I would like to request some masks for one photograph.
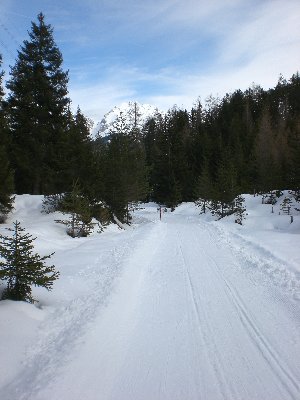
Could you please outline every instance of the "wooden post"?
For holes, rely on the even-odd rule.
[[[293,223],[293,216],[291,216],[291,222],[289,223]]]

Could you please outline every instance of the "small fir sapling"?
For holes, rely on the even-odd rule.
[[[292,206],[292,201],[290,197],[285,197],[282,202],[280,206],[280,208],[284,214],[290,215]]]
[[[58,222],[67,226],[67,234],[73,238],[78,237],[85,237],[89,235],[92,231],[95,225],[92,221],[92,209],[88,200],[82,193],[78,182],[74,182],[71,192],[65,194],[60,204],[62,213],[69,215],[68,220],[56,220],[57,224]]]
[[[236,197],[235,202],[235,208],[234,215],[236,216],[235,223],[242,225],[243,220],[246,218],[247,212],[246,214],[245,199],[240,195]]]
[[[24,233],[25,229],[21,227],[20,222],[16,221],[13,228],[7,228],[8,231],[12,232],[12,236],[6,236],[0,235],[0,280],[7,280],[7,286],[2,295],[2,299],[7,299],[23,301],[33,303],[36,301],[32,296],[32,291],[31,286],[39,286],[51,290],[54,282],[59,276],[59,272],[55,271],[55,267],[45,265],[44,261],[52,256],[54,253],[42,257],[38,254],[33,252],[34,247],[33,243],[36,238],[27,233]]]

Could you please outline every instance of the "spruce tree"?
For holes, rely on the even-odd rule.
[[[7,156],[6,148],[0,144],[0,223],[4,223],[8,214],[13,208],[14,196],[12,196],[13,188],[13,174],[8,161]]]
[[[240,225],[244,224],[243,223],[243,221],[246,217],[247,213],[246,214],[245,199],[240,195],[238,195],[234,201],[234,207],[235,223],[237,223]]]
[[[215,187],[211,209],[212,213],[222,219],[224,216],[232,214],[234,211],[234,200],[239,192],[239,188],[237,182],[237,172],[235,168],[228,152],[225,148],[223,154],[218,166]]]
[[[20,222],[16,221],[13,228],[6,228],[14,234],[7,236],[0,235],[0,257],[5,260],[0,262],[0,280],[7,280],[7,286],[2,296],[3,299],[7,299],[32,302],[31,303],[35,302],[32,296],[32,285],[46,288],[47,290],[51,290],[54,282],[59,276],[59,272],[55,271],[55,266],[46,266],[43,262],[55,253],[42,257],[38,254],[33,252],[34,247],[33,243],[36,238],[27,233],[22,233],[26,230],[20,226]]]
[[[10,126],[13,138],[13,166],[15,170],[15,185],[18,193],[46,194],[64,191],[64,171],[66,159],[67,140],[66,136],[68,121],[68,108],[70,101],[67,94],[68,73],[62,70],[62,56],[53,39],[53,28],[45,23],[44,15],[40,12],[37,23],[33,22],[29,36],[29,40],[25,40],[18,53],[18,57],[15,65],[11,70],[7,87],[10,91],[8,98],[8,102],[10,118]]]
[[[196,199],[195,204],[201,209],[201,213],[206,213],[208,204],[212,200],[214,192],[214,187],[211,175],[209,169],[207,161],[204,161],[204,163],[202,171],[196,183],[196,185],[194,189],[194,195]]]
[[[2,80],[4,73],[0,70],[0,223],[4,222],[8,213],[10,212],[13,206],[13,201],[14,199],[12,195],[14,189],[13,178],[13,172],[11,168],[8,156],[9,150],[9,137],[7,119],[7,113],[5,112],[3,99],[4,93],[2,86]],[[2,58],[0,54],[0,68],[1,66]]]
[[[144,146],[137,133],[138,128],[129,129],[125,116],[122,113],[115,123],[112,129],[110,142],[107,145],[107,149],[105,167],[105,188],[104,199],[110,208],[112,215],[115,215],[121,222],[130,223],[130,209],[132,204],[145,199],[148,193],[148,180],[146,164],[146,156]]]
[[[67,173],[67,182],[70,187],[75,180],[79,180],[78,181],[85,192],[91,192],[90,187],[93,186],[93,181],[95,173],[94,168],[94,157],[90,135],[90,130],[92,123],[89,119],[85,117],[79,107],[78,107],[74,116],[70,114],[70,124],[68,133],[67,150],[68,153],[66,169]]]
[[[282,202],[280,206],[280,208],[284,214],[290,215],[292,206],[292,199],[289,197],[285,197]]]
[[[188,200],[188,191],[192,192],[192,188],[188,161],[186,156],[185,145],[187,132],[188,118],[187,113],[183,111],[178,111],[175,107],[164,117],[160,115],[156,116],[155,138],[152,139],[154,144],[154,150],[152,154],[151,183],[153,182],[153,200],[157,202],[173,209],[183,200]]]
[[[59,203],[59,209],[63,214],[67,214],[70,218],[67,220],[56,220],[56,222],[61,223],[67,226],[67,234],[73,238],[78,237],[84,237],[88,236],[91,232],[93,228],[94,224],[92,222],[92,209],[90,205],[89,200],[82,194],[82,190],[77,180],[73,184],[72,190],[64,195],[61,199]]]

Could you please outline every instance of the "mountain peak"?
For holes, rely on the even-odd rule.
[[[121,117],[125,117],[126,123],[130,128],[136,126],[141,128],[145,124],[148,119],[152,117],[158,112],[157,108],[149,104],[143,104],[136,102],[129,101],[131,102],[124,102],[117,106],[113,107],[110,111],[106,113],[100,121],[92,130],[91,135],[93,138],[104,137],[110,135],[114,123],[117,119]]]

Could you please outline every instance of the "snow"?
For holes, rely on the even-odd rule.
[[[35,287],[32,295],[40,301],[34,305],[21,302],[0,301],[0,400],[7,400],[125,400],[130,399],[157,400],[161,399],[212,400],[224,399],[237,400],[296,400],[300,398],[300,314],[299,310],[300,300],[300,215],[295,215],[292,225],[288,215],[279,215],[280,199],[275,206],[261,203],[261,197],[245,195],[248,215],[243,226],[234,224],[232,216],[216,222],[210,215],[199,215],[199,210],[191,203],[184,203],[173,212],[164,212],[160,222],[156,204],[150,203],[134,212],[133,225],[124,230],[113,224],[99,234],[95,232],[90,237],[72,239],[65,234],[65,227],[54,222],[60,214],[41,214],[42,197],[25,195],[16,197],[15,209],[6,224],[0,227],[1,233],[17,219],[28,232],[37,237],[36,250],[42,255],[55,251],[55,255],[49,260],[62,273],[51,292]]]
[[[138,114],[138,118],[137,122],[139,129],[145,124],[148,119],[152,117],[158,112],[157,108],[152,105],[148,104],[144,104],[131,102],[124,102],[117,106],[116,106],[104,115],[91,131],[91,138],[104,137],[110,135],[113,124],[122,114],[126,117],[126,122],[131,129],[133,126],[133,120],[131,115],[134,109],[134,104],[136,104]]]

